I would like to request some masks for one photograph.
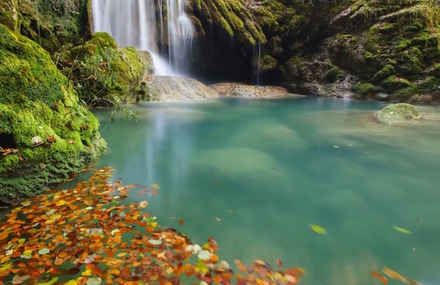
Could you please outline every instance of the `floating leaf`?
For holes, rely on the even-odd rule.
[[[162,241],[160,240],[151,239],[150,238],[149,243],[153,245],[158,245],[162,244]]]
[[[148,206],[148,202],[147,201],[143,201],[139,203],[139,207],[144,208],[146,208]]]
[[[14,284],[21,284],[27,280],[30,279],[30,275],[20,276],[19,275],[15,275],[12,279],[11,283]]]
[[[373,277],[380,280],[383,284],[388,284],[388,279],[380,274],[380,273],[376,271],[372,271],[371,270],[370,275]]]
[[[197,257],[202,260],[207,260],[211,259],[212,253],[206,250],[202,250],[198,253]]]
[[[44,248],[40,250],[37,252],[41,255],[44,255],[49,253],[50,251],[50,249],[46,248]]]
[[[83,276],[91,276],[92,274],[91,270],[90,269],[86,269],[85,271],[80,274]]]
[[[214,219],[218,222],[222,222],[223,221],[219,218],[217,217]]]
[[[407,278],[403,277],[402,275],[395,271],[387,267],[384,267],[382,271],[382,272],[390,278],[396,280],[406,283],[407,283]]]
[[[79,273],[80,271],[80,269],[76,267],[72,267],[74,268],[69,268],[71,269],[67,270],[67,274],[71,275],[75,275]]]
[[[179,225],[182,225],[186,222],[182,219],[180,219],[178,222]]]
[[[75,280],[70,280],[65,283],[63,284],[66,285],[78,285],[78,282]]]
[[[46,282],[38,283],[36,284],[41,285],[51,285],[57,282],[58,281],[58,277],[53,277],[53,278]]]
[[[320,226],[315,224],[311,224],[309,225],[311,229],[315,232],[319,234],[325,234],[323,235],[327,234],[326,230]]]
[[[283,267],[284,267],[284,266],[281,260],[280,259],[276,259],[276,262],[278,266]]]
[[[102,283],[102,279],[100,278],[89,278],[87,281],[86,285],[100,285]]]
[[[401,233],[406,234],[411,234],[411,231],[408,230],[397,226],[393,226],[393,229]]]

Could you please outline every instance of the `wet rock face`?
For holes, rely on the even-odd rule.
[[[407,0],[382,2],[372,1],[315,1],[313,7],[297,1],[285,1],[281,0],[265,1],[224,0],[220,1],[204,0],[192,0],[190,6],[190,12],[199,32],[195,44],[201,46],[197,53],[202,64],[196,66],[197,74],[226,81],[237,81],[230,78],[235,77],[244,82],[253,83],[257,68],[263,84],[284,85],[294,92],[342,97],[370,98],[375,99],[377,93],[388,93],[392,101],[403,101],[426,102],[440,84],[439,72],[440,68],[440,33],[439,22],[440,8],[433,3]],[[349,87],[345,83],[347,76],[354,78],[353,88]],[[368,90],[357,87],[368,84],[375,86]],[[239,13],[234,10],[236,6],[242,7],[243,11]],[[327,95],[320,90],[334,90]],[[252,32],[261,29],[263,36]],[[251,20],[252,25],[248,25],[246,20]],[[245,25],[236,25],[241,21]]]
[[[376,114],[377,118],[380,122],[389,124],[403,122],[409,122],[420,118],[420,113],[416,107],[409,104],[403,103],[399,103],[397,104],[392,104],[387,106],[381,110]]]

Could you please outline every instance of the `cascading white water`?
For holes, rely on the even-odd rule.
[[[185,13],[184,10],[184,4],[183,0],[167,0],[167,18],[168,32],[169,54],[169,60],[171,64],[177,71],[185,73],[187,72],[187,61],[190,59],[192,46],[192,40],[194,36],[194,29],[191,21]]]
[[[148,50],[152,55],[155,66],[156,74],[161,75],[167,75],[186,74],[188,67],[188,62],[191,56],[191,51],[192,41],[194,34],[194,29],[189,18],[185,13],[183,0],[166,0],[167,22],[165,23],[163,16],[164,0],[92,0],[93,26],[94,32],[103,31],[109,33],[121,47],[132,46],[142,50]],[[168,63],[171,67],[167,66],[166,61],[159,57],[160,52],[158,48],[159,42],[164,43],[166,35],[168,35],[168,51],[164,52],[168,54]],[[158,10],[159,20],[156,16],[156,10]],[[157,32],[157,24],[160,28]],[[167,27],[167,32],[165,29],[165,24]]]

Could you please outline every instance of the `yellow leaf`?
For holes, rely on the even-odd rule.
[[[411,231],[408,230],[397,226],[393,226],[393,229],[401,233],[406,234],[411,234]]]
[[[55,277],[50,280],[46,282],[40,283],[36,283],[39,285],[51,285],[57,282],[58,281],[58,277]]]
[[[84,276],[91,276],[92,273],[90,269],[85,270],[84,273],[83,271],[81,275]]]
[[[319,234],[325,234],[323,235],[327,234],[326,230],[320,226],[315,224],[311,224],[309,225],[311,229],[315,232]]]
[[[9,263],[2,265],[0,268],[0,272],[3,271],[9,270],[12,266],[12,264],[10,263]]]
[[[63,284],[68,285],[78,285],[78,282],[75,280],[71,280],[65,283]]]
[[[31,256],[32,254],[32,250],[25,250],[23,253],[24,256]]]
[[[61,200],[57,202],[56,205],[57,206],[62,206],[66,204],[66,201],[65,200]]]
[[[119,258],[126,256],[127,254],[127,252],[122,252],[118,254],[117,253],[117,257],[121,257]]]

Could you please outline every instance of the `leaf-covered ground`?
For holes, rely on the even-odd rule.
[[[149,205],[147,201],[127,205],[121,203],[135,186],[123,186],[119,181],[110,182],[113,171],[108,168],[96,170],[89,181],[80,183],[74,188],[67,190],[47,192],[35,198],[23,202],[6,215],[7,220],[0,224],[0,284],[39,284],[43,285],[58,284],[85,284],[89,285],[106,284],[268,284],[296,284],[304,272],[301,268],[284,269],[281,261],[277,261],[280,270],[276,270],[266,263],[260,260],[247,267],[238,260],[234,260],[241,273],[235,275],[227,262],[220,260],[216,253],[218,248],[214,238],[209,238],[205,245],[192,244],[186,236],[171,228],[163,228],[158,225],[154,218],[141,210]],[[154,185],[141,191],[155,193],[158,187]]]

